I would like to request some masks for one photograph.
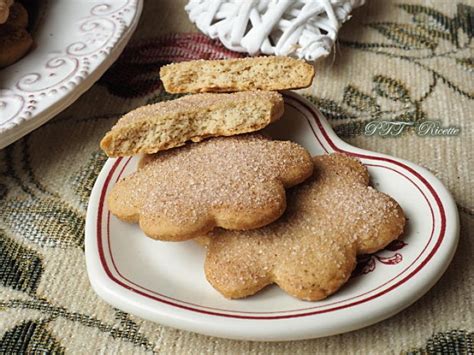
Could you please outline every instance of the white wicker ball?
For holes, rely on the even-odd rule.
[[[190,20],[205,34],[214,39],[217,38],[229,49],[240,52],[246,52],[252,55],[262,54],[291,56],[313,61],[329,54],[336,39],[337,33],[343,22],[349,19],[352,9],[364,4],[366,0],[190,0],[185,9],[188,13]]]

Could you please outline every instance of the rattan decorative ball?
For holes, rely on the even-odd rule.
[[[252,55],[262,54],[292,56],[310,61],[314,61],[329,54],[336,40],[338,31],[343,23],[348,20],[353,9],[364,4],[366,0],[190,0],[185,8],[191,21],[205,34],[214,39],[218,38],[226,48],[240,52],[246,52]]]

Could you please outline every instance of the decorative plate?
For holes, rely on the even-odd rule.
[[[62,0],[46,2],[43,18],[39,19],[39,24],[33,34],[35,46],[22,60],[0,71],[0,149],[18,139],[43,124],[71,104],[94,83],[117,58],[124,48],[136,27],[142,10],[143,0],[101,0],[75,1]]]
[[[227,300],[211,287],[205,278],[203,268],[205,252],[196,242],[165,242],[155,241],[145,236],[136,225],[124,223],[110,214],[105,203],[106,196],[118,179],[135,171],[137,158],[109,159],[99,175],[92,192],[87,213],[86,226],[86,263],[91,284],[100,297],[117,308],[165,325],[214,336],[239,339],[280,341],[326,336],[350,331],[373,324],[393,315],[413,303],[431,288],[444,272],[452,258],[458,242],[459,224],[455,203],[446,188],[428,171],[409,162],[350,146],[337,137],[324,117],[311,103],[294,93],[285,93],[286,108],[284,117],[265,130],[274,138],[291,140],[302,144],[314,155],[336,152],[345,152],[359,158],[369,169],[373,185],[395,198],[403,208],[409,220],[403,242],[395,242],[379,253],[361,258],[351,280],[339,291],[325,300],[316,302],[304,302],[291,297],[275,286],[268,287],[255,295],[241,300]]]

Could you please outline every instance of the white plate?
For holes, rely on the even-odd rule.
[[[0,149],[13,142],[46,122],[71,104],[82,94],[91,87],[119,56],[135,29],[142,10],[143,0],[59,0],[47,2],[46,12],[34,34],[35,47],[20,61],[4,69],[0,69]]]
[[[361,328],[390,317],[415,301],[431,288],[444,272],[452,258],[458,242],[459,224],[457,210],[452,198],[444,186],[428,171],[409,162],[356,148],[345,143],[336,136],[323,116],[310,102],[293,93],[286,93],[286,109],[284,117],[266,130],[275,138],[292,140],[303,145],[314,155],[342,151],[360,158],[369,169],[373,184],[396,199],[404,210],[409,220],[404,240],[406,245],[398,250],[383,250],[369,260],[359,276],[353,278],[338,292],[325,300],[317,302],[304,302],[291,297],[274,285],[244,300],[227,300],[209,285],[203,271],[205,251],[193,241],[175,243],[155,241],[145,236],[136,225],[124,223],[110,215],[104,200],[111,188],[119,178],[135,171],[136,158],[109,159],[103,168],[93,189],[88,208],[86,226],[86,257],[88,274],[93,288],[105,301],[125,311],[165,325],[214,336],[239,339],[277,341],[321,337]]]

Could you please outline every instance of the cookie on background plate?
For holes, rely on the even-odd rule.
[[[24,6],[21,3],[17,2],[12,5],[10,9],[10,13],[7,21],[6,24],[9,25],[16,27],[25,28],[25,29],[28,27],[29,17],[28,13]]]
[[[0,25],[0,68],[8,66],[14,63],[23,57],[30,49],[33,43],[33,39],[26,29],[28,25],[28,13],[22,4],[18,3],[14,3],[10,6],[5,6],[9,4],[4,0],[0,0],[0,18],[1,16],[2,3],[4,9],[8,8],[8,11],[2,13],[8,13],[4,23]]]
[[[277,221],[260,229],[248,231],[240,231],[216,230],[204,237],[199,237],[197,241],[207,246],[207,254],[205,264],[205,274],[212,286],[227,298],[240,298],[252,295],[268,285],[275,283],[289,294],[300,299],[313,301],[322,299],[337,291],[349,278],[356,265],[356,255],[376,252],[383,248],[402,234],[405,224],[405,218],[402,209],[392,198],[368,186],[369,178],[367,169],[356,159],[340,154],[318,156],[314,158],[314,175],[304,183],[296,187],[288,193],[288,206],[284,215]]]
[[[302,60],[280,56],[260,57],[217,60],[199,60],[175,63],[164,66],[160,69],[160,77],[167,92],[174,93],[224,92],[229,92],[253,90],[281,90],[305,88],[311,85],[314,75],[314,67]]]
[[[111,213],[126,222],[138,222],[144,233],[155,239],[175,241],[190,239],[207,233],[216,227],[240,230],[256,228],[269,224],[281,216],[286,207],[286,198],[285,189],[302,182],[312,174],[313,164],[309,153],[302,147],[295,143],[287,141],[273,141],[259,134],[249,134],[237,136],[213,138],[200,143],[194,143],[147,157],[141,169],[120,181],[112,188],[107,200]]]
[[[23,57],[29,50],[33,44],[33,40],[31,36],[25,28],[18,27],[7,24],[2,24],[4,25],[0,25],[0,68],[5,67],[14,63]]]
[[[7,20],[9,16],[10,10],[11,5],[12,7],[13,1],[14,0],[0,0],[0,24],[4,24]]]
[[[101,147],[108,156],[126,156],[141,153],[151,154],[163,150],[183,145],[188,141],[198,142],[206,138],[216,136],[227,136],[258,131],[282,116],[284,109],[283,97],[278,93],[263,91],[250,91],[230,94],[199,94],[186,96],[178,99],[159,103],[138,108],[123,116],[101,141]]]

